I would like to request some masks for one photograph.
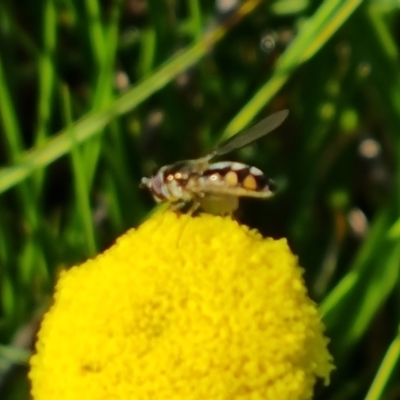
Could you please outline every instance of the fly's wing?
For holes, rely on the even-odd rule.
[[[289,113],[289,110],[282,110],[266,118],[257,124],[245,130],[240,132],[229,139],[208,155],[206,158],[211,159],[212,157],[226,154],[232,151],[246,146],[262,137],[266,135],[278,127],[285,120]]]

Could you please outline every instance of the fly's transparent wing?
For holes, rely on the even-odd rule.
[[[248,145],[253,142],[267,134],[278,127],[285,120],[289,113],[289,110],[282,110],[266,118],[257,124],[245,130],[240,132],[234,136],[229,139],[211,153],[209,154],[208,158],[214,157],[214,156],[226,154],[236,149],[238,149]]]

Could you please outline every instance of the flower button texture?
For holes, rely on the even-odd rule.
[[[36,354],[32,357],[30,375],[34,400],[70,400],[79,398],[90,400],[210,400],[282,400],[311,399],[316,378],[322,378],[327,384],[333,365],[316,306],[308,297],[297,258],[291,252],[285,240],[264,239],[260,234],[230,219],[205,214],[195,218],[170,212],[156,214],[137,229],[128,231],[109,249],[95,258],[62,273],[55,289],[53,305],[44,317],[38,336]]]

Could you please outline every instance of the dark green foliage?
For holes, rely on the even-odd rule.
[[[286,237],[302,262],[310,294],[321,306],[337,369],[328,388],[316,390],[316,399],[396,399],[400,397],[399,370],[400,338],[398,334],[400,311],[399,277],[400,261],[400,121],[399,10],[398,1],[309,1],[289,0],[271,1],[249,0],[234,12],[218,13],[214,1],[107,1],[2,1],[0,5],[0,264],[0,399],[28,399],[26,362],[41,310],[46,309],[58,271],[81,261],[108,247],[119,235],[145,218],[153,206],[150,195],[137,189],[141,176],[150,174],[155,167],[181,159],[199,156],[252,122],[281,109],[290,108],[290,118],[275,132],[255,145],[226,157],[257,165],[275,179],[280,190],[269,202],[244,201],[237,218],[271,237]]]

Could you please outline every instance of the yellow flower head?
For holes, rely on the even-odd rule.
[[[35,400],[65,400],[81,398],[87,400],[210,400],[259,400],[308,399],[312,397],[313,387],[317,377],[328,381],[332,366],[322,325],[315,305],[307,296],[296,257],[291,253],[285,240],[262,239],[261,235],[227,218],[205,215],[196,218],[167,212],[155,215],[136,230],[131,230],[121,237],[113,247],[95,258],[62,273],[57,285],[53,305],[43,320],[36,347],[37,351],[31,360],[32,395]]]

